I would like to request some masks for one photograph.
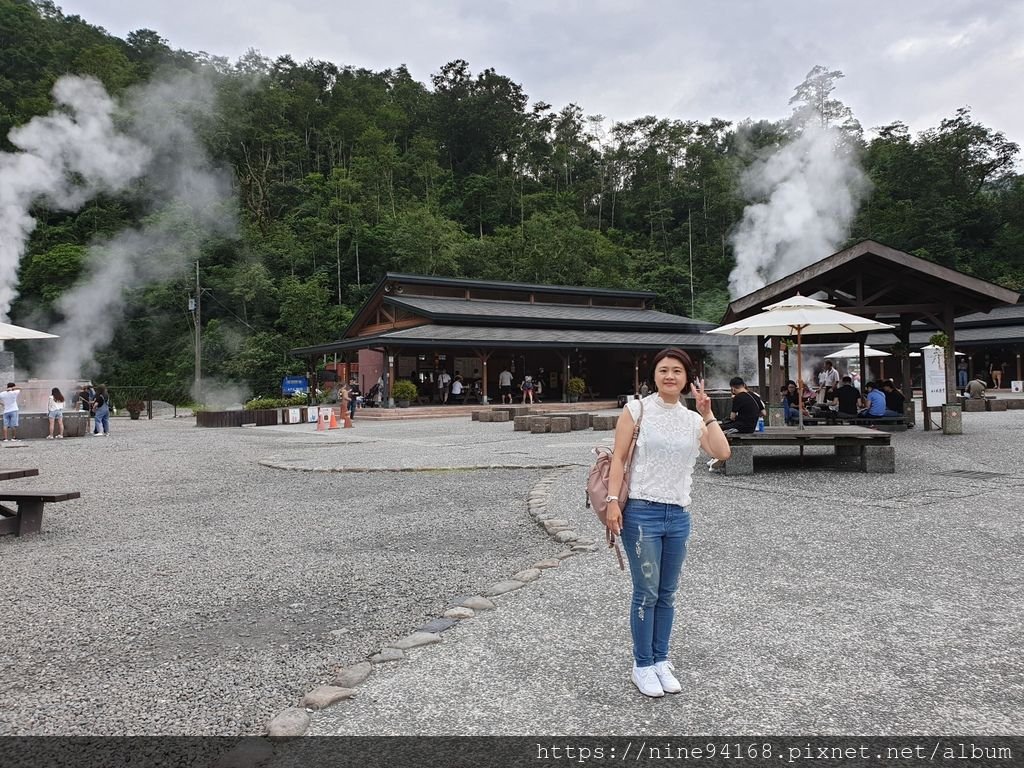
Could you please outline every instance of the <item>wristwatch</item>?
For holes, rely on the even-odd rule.
[[[619,501],[619,497],[618,496],[610,495],[606,495],[605,499],[605,503],[609,503],[613,501]]]

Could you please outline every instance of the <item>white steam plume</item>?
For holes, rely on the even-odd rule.
[[[53,95],[58,107],[48,115],[37,117],[9,132],[8,139],[21,151],[0,153],[0,321],[7,319],[11,304],[16,296],[17,272],[28,239],[37,224],[29,212],[34,204],[41,203],[63,210],[76,210],[99,193],[122,191],[142,174],[151,155],[142,143],[118,132],[114,123],[115,105],[99,82],[91,78],[61,77],[54,86]]]
[[[843,133],[812,120],[805,124],[796,138],[767,157],[756,162],[742,174],[741,185],[748,199],[761,201],[746,206],[742,220],[732,236],[736,265],[730,276],[730,296],[734,298],[745,295],[834,253],[846,237],[860,202],[868,187],[868,181]]]
[[[213,166],[196,135],[193,120],[214,111],[214,92],[208,81],[197,75],[185,72],[169,80],[152,83],[130,93],[125,105],[127,124],[125,130],[149,151],[144,177],[134,190],[151,211],[142,224],[89,247],[82,280],[59,298],[56,307],[64,318],[52,331],[60,336],[43,366],[42,375],[48,378],[86,375],[95,369],[95,351],[110,342],[121,318],[126,292],[154,281],[169,279],[184,273],[189,264],[199,257],[203,241],[210,236],[234,232],[234,223],[230,174]]]

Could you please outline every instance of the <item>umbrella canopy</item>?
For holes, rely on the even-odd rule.
[[[800,428],[803,428],[802,409],[802,334],[834,334],[857,333],[890,329],[894,326],[836,310],[832,304],[798,295],[763,308],[764,312],[708,331],[708,333],[736,336],[744,335],[765,336],[797,336],[798,401]]]
[[[0,323],[0,341],[15,340],[24,340],[54,338],[59,338],[56,335],[6,323]]]
[[[860,348],[858,343],[848,345],[837,351],[824,356],[827,359],[854,359],[860,357]],[[891,354],[865,345],[864,350],[864,358],[892,356]]]

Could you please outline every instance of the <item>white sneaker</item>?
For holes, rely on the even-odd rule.
[[[52,435],[48,435],[46,439],[51,440],[55,439],[54,438],[54,436]]]
[[[665,692],[662,687],[654,666],[638,667],[634,664],[631,675],[631,680],[643,695],[650,697],[663,697]]]
[[[673,673],[674,667],[670,661],[663,661],[655,664],[654,669],[661,687],[665,693],[680,693],[682,689],[681,685]]]

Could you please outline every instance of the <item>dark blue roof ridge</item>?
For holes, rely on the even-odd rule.
[[[653,299],[657,297],[656,292],[590,287],[522,283],[510,281],[499,281],[437,276],[429,276],[391,272],[387,272],[382,281],[393,280],[425,285],[477,287],[483,289],[506,289],[547,293],[596,294],[608,297],[639,299]]]

